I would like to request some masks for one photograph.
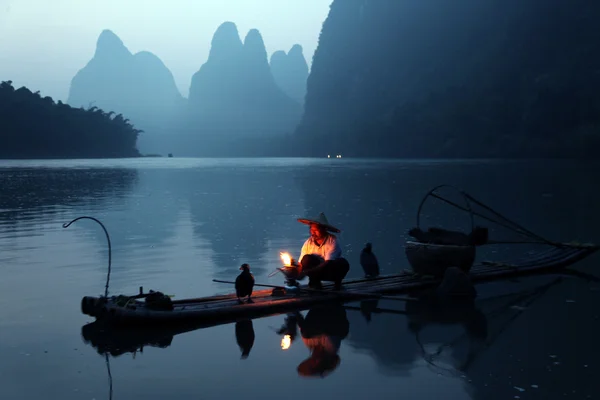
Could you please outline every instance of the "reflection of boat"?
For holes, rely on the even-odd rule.
[[[197,329],[198,327],[190,325],[183,325],[176,327],[170,327],[150,329],[134,329],[136,328],[122,329],[117,328],[105,324],[101,321],[95,321],[85,325],[81,328],[81,334],[85,343],[90,345],[96,349],[99,354],[117,357],[124,354],[129,353],[143,352],[144,347],[153,347],[164,348],[169,347],[172,343],[174,336]]]
[[[464,375],[475,360],[510,326],[512,322],[526,311],[534,301],[564,280],[560,277],[543,283],[527,282],[516,291],[504,291],[472,301],[438,301],[423,295],[418,301],[405,303],[405,307],[399,309],[379,305],[371,301],[367,304],[354,305],[345,307],[362,313],[366,322],[356,316],[351,319],[352,333],[349,344],[353,349],[370,354],[382,368],[382,372],[397,374],[407,373],[414,367],[415,361],[421,359],[425,361],[425,365],[439,373],[457,376]],[[585,280],[597,278],[584,276]]]
[[[491,304],[485,306],[466,303],[461,305],[437,304],[427,310],[425,308],[407,304],[407,309],[409,329],[414,332],[421,351],[421,355],[428,365],[439,373],[449,374],[455,376],[466,373],[479,354],[494,343],[497,338],[534,302],[545,294],[552,287],[563,281],[562,276],[549,282],[529,290],[514,294],[497,296],[489,299]],[[454,339],[441,344],[436,340],[436,346],[429,346],[431,351],[426,351],[426,343],[421,336],[426,326],[436,324],[446,325],[461,324],[465,332]],[[448,364],[456,364],[443,361],[445,350],[456,349],[460,342],[466,338],[468,342],[466,357],[456,365],[449,366]],[[456,360],[456,355],[450,357]]]
[[[98,354],[116,357],[129,353],[143,352],[144,347],[166,348],[172,345],[174,336],[184,333],[214,326],[205,324],[183,324],[165,327],[138,328],[132,327],[117,327],[113,325],[106,324],[102,321],[96,321],[84,325],[81,329],[81,334],[84,342],[95,348]],[[252,320],[248,319],[243,319],[235,322],[235,335],[237,344],[240,349],[242,359],[247,358],[253,346],[255,337]]]

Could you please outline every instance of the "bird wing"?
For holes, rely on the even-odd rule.
[[[367,256],[365,252],[363,252],[365,251],[361,252],[360,257],[360,263],[363,267],[367,261]]]

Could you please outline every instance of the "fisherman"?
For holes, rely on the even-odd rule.
[[[342,281],[348,272],[350,267],[348,261],[342,257],[342,251],[337,237],[330,232],[340,233],[340,230],[329,223],[324,213],[320,213],[317,218],[299,218],[298,222],[309,225],[310,236],[305,242],[301,249],[300,262],[300,274],[309,277],[309,287],[317,289],[322,289],[321,281],[327,281],[334,282],[336,290],[340,290]]]

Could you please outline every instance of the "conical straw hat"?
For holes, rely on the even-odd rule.
[[[339,229],[331,225],[328,221],[324,213],[322,212],[315,218],[300,218],[299,217],[298,222],[309,225],[312,224],[317,224],[322,226],[329,231],[338,233],[341,232]]]

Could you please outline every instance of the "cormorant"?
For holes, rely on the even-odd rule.
[[[380,274],[378,261],[375,255],[372,251],[372,243],[366,243],[365,248],[361,252],[360,259],[360,263],[365,273],[365,277],[376,277]]]
[[[247,303],[252,303],[251,296],[255,281],[253,276],[250,271],[250,266],[244,262],[239,269],[243,271],[240,274],[236,279],[235,284],[236,294],[240,303],[244,302],[240,299],[243,297],[248,297]]]

